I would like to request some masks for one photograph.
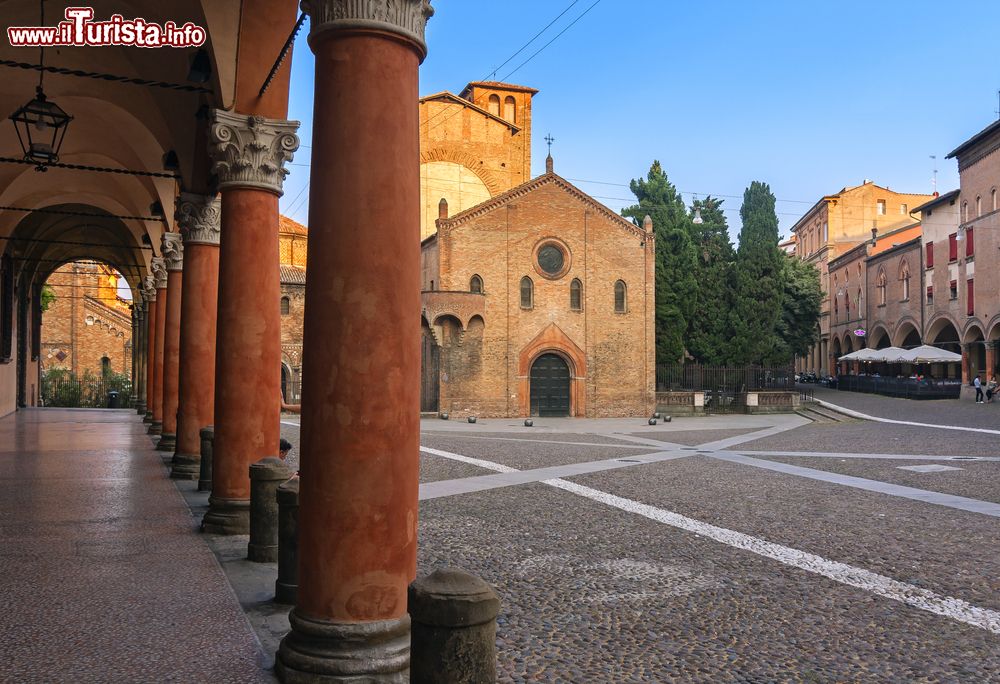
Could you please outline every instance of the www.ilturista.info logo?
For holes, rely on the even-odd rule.
[[[93,7],[66,7],[64,20],[54,27],[7,27],[9,43],[15,47],[78,46],[132,46],[148,48],[170,47],[181,48],[202,46],[208,36],[205,29],[190,22],[178,26],[174,21],[168,21],[162,25],[139,18],[128,20],[116,13],[106,21],[93,21],[94,11]]]

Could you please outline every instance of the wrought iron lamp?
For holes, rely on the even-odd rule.
[[[44,48],[42,48],[40,63],[41,70],[35,97],[17,110],[9,117],[13,122],[22,148],[24,160],[36,163],[36,171],[47,171],[47,165],[58,162],[58,154],[63,142],[68,124],[73,119],[62,108],[47,99],[43,90],[44,68]],[[44,26],[44,2],[42,2],[41,22]]]
[[[701,215],[701,209],[698,203],[697,196],[695,194],[694,199],[695,214],[692,220],[693,224],[700,225],[704,223],[703,219]]]

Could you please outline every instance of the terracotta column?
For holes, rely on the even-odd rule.
[[[961,344],[961,353],[962,357],[961,362],[961,378],[963,385],[969,384],[971,382],[970,371],[970,361],[971,345],[967,344]]]
[[[146,337],[145,322],[148,303],[145,301],[144,294],[140,294],[135,305],[135,321],[132,336],[134,362],[133,367],[133,384],[134,404],[137,414],[143,416],[146,411],[145,386],[146,382],[145,367]]]
[[[182,193],[177,201],[175,217],[184,238],[184,294],[181,311],[180,368],[176,449],[170,477],[177,479],[198,479],[200,472],[200,430],[214,422],[216,332],[221,204],[219,198]]]
[[[997,343],[994,341],[986,343],[986,365],[985,372],[987,381],[996,374],[996,357]]]
[[[311,0],[302,7],[311,17],[310,45],[316,57],[313,140],[303,368],[299,542],[299,582],[297,604],[290,614],[291,632],[283,640],[276,658],[276,672],[282,681],[408,682],[409,646],[408,585],[415,578],[418,490],[420,358],[419,187],[418,67],[425,54],[424,26],[432,10],[427,0],[401,0],[386,14],[384,5],[338,0]],[[358,215],[380,227],[377,231],[357,230]]]
[[[163,385],[164,336],[165,332],[166,312],[168,305],[168,277],[164,259],[160,257],[153,257],[152,262],[152,267],[155,279],[156,297],[157,304],[154,331],[153,385],[151,394],[152,404],[152,421],[147,433],[157,435],[161,434],[163,421],[162,391]]]
[[[162,428],[157,450],[173,452],[176,445],[176,436],[178,397],[180,322],[183,293],[183,247],[181,234],[175,232],[163,233],[162,251],[168,274],[167,301],[164,326],[162,396]]]
[[[283,168],[298,147],[297,123],[214,110],[210,128],[211,152],[222,198],[217,331],[212,495],[201,529],[215,534],[247,534],[249,530],[249,466],[264,457],[276,456],[280,437],[280,295],[278,221],[278,202],[287,170]]]
[[[143,423],[152,423],[152,399],[154,380],[153,376],[155,364],[155,333],[156,299],[155,276],[148,276],[144,279],[143,294],[146,304],[146,314],[144,323],[145,333],[145,362],[144,366],[145,380],[143,391],[146,409]]]

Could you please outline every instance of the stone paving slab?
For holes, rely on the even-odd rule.
[[[784,474],[698,456],[688,459],[566,479],[591,487],[667,509],[700,520],[859,567],[991,609],[1000,609],[1000,541],[996,518]]]
[[[667,442],[689,446],[694,446],[728,438],[748,434],[755,432],[758,428],[738,428],[736,429],[677,430],[665,430],[658,436],[648,433],[632,433],[632,436],[659,439]]]
[[[553,488],[537,484],[421,503],[419,574],[447,565],[462,567],[494,584],[502,601],[497,640],[501,682],[551,681],[556,682],[926,682],[991,681],[1000,676],[1000,656],[995,635],[870,594]],[[660,466],[667,469],[682,462],[676,461]]]
[[[274,682],[272,674],[261,669],[263,653],[213,555],[195,533],[191,517],[135,412],[43,410],[23,411],[0,420],[0,444],[19,446],[0,452],[0,522],[0,588],[5,601],[0,616],[0,682]],[[96,478],[87,465],[106,458],[118,469],[119,477]],[[101,445],[94,455],[85,447],[99,440]]]
[[[609,448],[597,446],[582,446],[561,444],[525,443],[503,441],[462,439],[459,435],[452,436],[424,434],[421,439],[421,445],[445,451],[458,453],[465,456],[492,461],[521,470],[623,457],[654,452],[660,449],[638,445],[633,448]]]
[[[938,463],[962,469],[955,471],[928,473],[922,473],[900,470],[898,466],[916,466],[927,465],[926,461],[908,461],[902,460],[882,461],[867,459],[788,457],[765,455],[754,455],[758,458],[823,470],[836,473],[866,478],[986,501],[1000,503],[1000,462],[954,461],[942,461]]]
[[[865,422],[838,424],[812,424],[762,439],[741,443],[735,450],[743,449],[757,451],[804,451],[944,455],[993,456],[1000,455],[1000,436],[986,434],[948,431],[919,427]]]
[[[421,452],[420,457],[420,482],[425,483],[460,479],[464,478],[489,475],[492,471],[472,465]]]

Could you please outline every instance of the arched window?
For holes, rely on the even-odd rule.
[[[473,293],[483,293],[483,282],[482,278],[478,275],[473,275],[470,281],[469,290]]]
[[[615,313],[626,313],[627,309],[627,291],[626,284],[620,280],[615,283],[614,291],[615,303]]]
[[[288,296],[283,296],[280,301],[280,311],[281,315],[289,315],[290,311],[290,300]]]
[[[106,375],[110,374],[111,370],[111,362],[109,357],[105,356],[101,358],[102,375]]]
[[[997,204],[997,191],[995,187],[991,191],[991,211],[996,211],[998,207]]]
[[[910,274],[907,261],[903,261],[900,267],[900,272],[899,277],[902,282],[902,301],[905,301],[909,299],[909,292]]]
[[[976,217],[978,217],[982,215],[982,207],[981,196],[977,195],[976,200]]]
[[[962,221],[967,223],[968,219],[968,201],[963,202],[962,209]]]
[[[507,96],[504,101],[504,105],[503,118],[512,123],[516,123],[516,102],[514,96]]]
[[[578,279],[573,279],[570,284],[570,309],[576,311],[582,310],[582,282]]]
[[[522,308],[529,309],[533,307],[533,283],[530,277],[526,276],[521,279],[520,286],[520,304]]]
[[[878,302],[879,306],[884,306],[886,303],[886,292],[887,280],[884,271],[880,270],[877,277],[876,284],[878,295]]]
[[[495,116],[500,116],[500,100],[499,95],[493,94],[488,97],[488,108],[489,113]]]

